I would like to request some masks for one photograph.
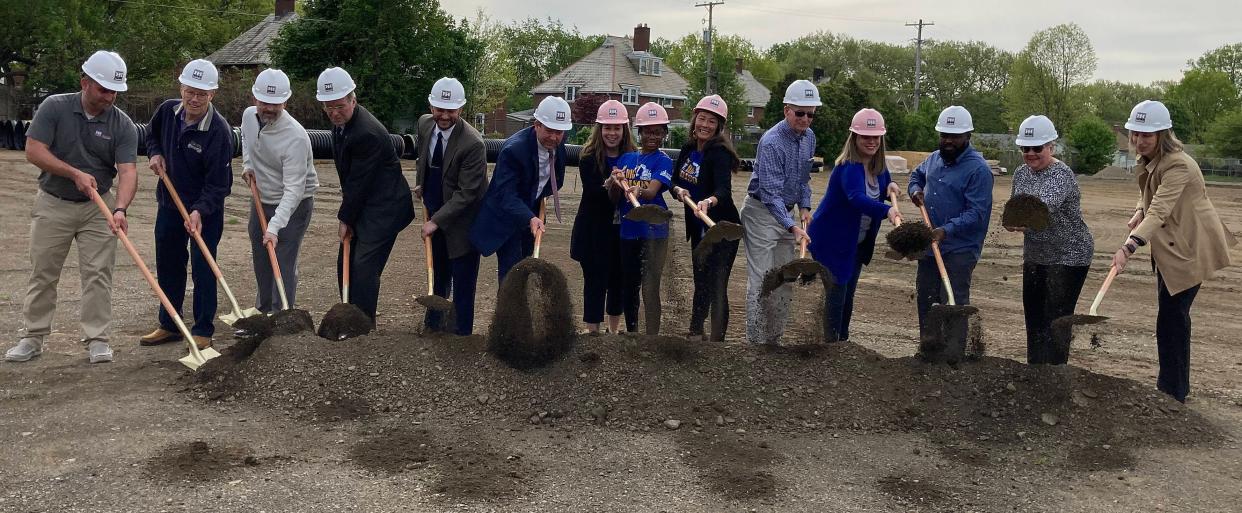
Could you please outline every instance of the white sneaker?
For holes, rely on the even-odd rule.
[[[25,362],[41,354],[43,349],[42,345],[42,337],[23,337],[18,344],[8,350],[5,354],[5,360],[12,362]]]
[[[102,363],[111,362],[113,359],[113,353],[108,343],[101,340],[95,340],[88,343],[89,363]]]

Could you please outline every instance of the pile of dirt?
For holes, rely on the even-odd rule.
[[[497,306],[488,335],[489,349],[501,360],[516,368],[533,368],[546,365],[565,354],[576,340],[575,324],[572,316],[573,306],[564,272],[548,261],[535,258],[526,258],[511,268],[497,292]]]
[[[314,322],[309,312],[299,309],[289,309],[275,312],[271,317],[273,335],[293,335],[305,332],[313,332],[315,329]]]
[[[374,322],[354,304],[338,303],[331,307],[322,319],[317,333],[320,337],[330,340],[342,340],[368,334],[374,327]]]
[[[352,401],[369,409],[371,423],[391,416],[463,419],[464,424],[498,422],[552,430],[592,425],[627,431],[689,430],[711,436],[738,432],[787,434],[847,431],[861,433],[919,433],[941,446],[946,455],[982,464],[1000,457],[1023,457],[1028,447],[1039,447],[1053,461],[1071,470],[1127,464],[1127,452],[1144,447],[1217,444],[1221,432],[1204,418],[1143,383],[1096,374],[1074,367],[1029,366],[1015,361],[988,357],[952,365],[925,363],[914,357],[886,358],[852,342],[832,343],[815,355],[760,351],[744,347],[697,343],[688,351],[657,338],[606,335],[581,339],[567,356],[542,369],[518,371],[490,356],[483,337],[420,338],[382,330],[347,342],[329,342],[310,335],[269,338],[252,356],[224,373],[204,378],[190,388],[203,399],[250,402],[312,420],[337,420],[320,411],[324,402]]]
[[[920,221],[914,222],[905,222],[887,233],[886,240],[890,248],[903,258],[920,257],[930,248],[933,240],[932,231],[926,224]]]
[[[1048,207],[1039,197],[1029,194],[1018,194],[1013,196],[1006,202],[1002,215],[1002,226],[1011,227],[1022,227],[1037,230],[1046,230],[1050,222],[1050,213]]]

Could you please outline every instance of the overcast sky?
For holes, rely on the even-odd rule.
[[[837,0],[728,0],[715,8],[714,22],[720,33],[741,35],[762,48],[820,30],[888,43],[905,44],[913,40],[917,29],[903,25],[923,19],[936,25],[924,28],[925,39],[978,40],[1010,51],[1020,51],[1034,32],[1062,23],[1078,23],[1092,40],[1099,61],[1095,78],[1143,83],[1179,79],[1187,61],[1221,45],[1242,42],[1242,0],[1050,0],[1016,1],[1009,0],[865,1]],[[455,17],[472,17],[480,6],[490,16],[503,22],[530,17],[552,17],[587,34],[631,35],[634,26],[643,22],[651,28],[653,40],[660,37],[672,39],[706,28],[707,8],[693,6],[706,0],[633,0],[619,1],[577,0],[440,0],[444,9]]]

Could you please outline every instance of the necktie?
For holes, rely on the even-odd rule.
[[[555,156],[556,154],[555,150],[552,150],[549,159],[549,171],[554,207],[554,212],[557,218],[558,223],[563,222],[561,216],[561,207],[560,209],[558,186],[556,176]]]
[[[433,151],[431,162],[431,166],[438,169],[441,168],[443,159],[443,131],[437,135],[436,144]]]

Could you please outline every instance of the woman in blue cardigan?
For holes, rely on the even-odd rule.
[[[808,231],[811,242],[809,247],[814,258],[825,266],[833,276],[834,284],[827,297],[826,320],[836,340],[848,340],[848,328],[853,306],[853,298],[862,267],[870,262],[882,218],[896,224],[901,220],[897,206],[885,203],[889,194],[900,194],[885,165],[885,126],[883,116],[874,109],[865,108],[856,113],[851,123],[849,136],[835,163],[826,192],[811,220]]]

